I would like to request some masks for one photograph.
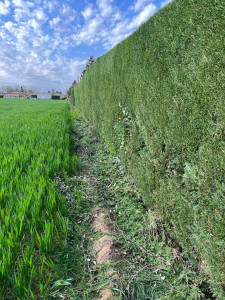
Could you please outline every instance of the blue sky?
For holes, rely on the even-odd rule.
[[[102,55],[128,36],[159,9],[168,4],[172,0],[86,0],[82,1],[78,0],[54,0],[50,1],[44,0],[32,0],[28,1],[24,0],[0,0],[0,86],[12,85],[25,86],[29,87],[34,86],[38,87],[45,91],[53,89],[63,91],[69,87],[72,83],[81,73],[85,66],[86,59],[92,54],[95,58]]]

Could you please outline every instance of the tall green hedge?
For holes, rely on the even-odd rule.
[[[223,0],[176,0],[158,12],[129,37],[100,58],[88,69],[83,78],[74,90],[74,98],[75,106],[80,108],[86,118],[94,124],[96,128],[103,136],[109,145],[123,161],[127,169],[132,174],[142,191],[145,203],[154,210],[165,226],[169,234],[182,248],[183,253],[193,265],[201,270],[201,277],[208,282],[214,294],[219,299],[225,299],[225,205],[224,196],[225,188],[224,177],[225,139],[224,83],[223,62],[224,12],[225,6]]]

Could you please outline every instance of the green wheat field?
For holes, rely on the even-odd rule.
[[[67,236],[68,222],[66,215],[66,200],[57,188],[55,178],[60,175],[64,177],[68,174],[75,171],[77,163],[77,158],[70,154],[71,142],[70,130],[71,126],[69,110],[69,105],[67,101],[40,100],[1,99],[0,104],[0,211],[0,299],[36,299],[37,295],[41,298],[45,295],[55,269],[54,258],[55,245],[62,245],[65,241]]]

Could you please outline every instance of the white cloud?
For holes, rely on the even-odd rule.
[[[6,71],[1,69],[0,70],[0,77],[6,77],[7,75]]]
[[[41,8],[38,8],[38,9],[34,11],[34,15],[35,15],[37,19],[43,22],[46,22],[47,18],[45,14]]]
[[[6,0],[4,2],[0,2],[0,15],[5,15],[9,14],[10,10],[10,1]]]
[[[43,7],[44,9],[48,9],[51,14],[53,11],[58,9],[58,5],[59,5],[58,1],[54,0],[48,1],[50,0],[44,0],[43,3]]]
[[[36,49],[28,50],[25,55],[21,54],[20,50],[14,48],[12,45],[4,44],[0,49],[0,57],[4,57],[4,61],[0,61],[0,82],[9,85],[30,85],[42,87],[44,89],[49,89],[54,88],[58,90],[64,90],[69,87],[77,75],[81,73],[85,66],[85,61],[76,59],[68,59],[60,55],[55,55],[52,57],[46,57],[45,54]],[[49,37],[44,36],[42,40],[43,44],[48,43]],[[18,78],[18,73],[21,76]]]
[[[117,21],[122,19],[122,16],[120,12],[118,11],[113,14],[111,19],[113,20],[111,21]]]
[[[24,5],[23,1],[21,0],[12,0],[13,5],[17,7],[23,7]]]
[[[50,39],[48,35],[43,35],[39,37],[35,37],[33,40],[33,46],[34,48],[43,49],[48,49],[49,47]]]
[[[33,7],[34,5],[34,3],[28,1],[18,0],[12,0],[13,5],[16,7],[22,7],[20,8],[29,7]]]
[[[102,30],[104,26],[104,19],[103,19],[99,16],[97,16],[97,17],[90,20],[89,20],[77,35],[76,34],[72,35],[73,38],[77,45],[84,44],[93,45],[91,44],[98,43],[100,40],[100,33]]]
[[[32,16],[29,8],[27,7],[23,8],[16,8],[14,11],[14,19],[18,22],[23,21],[27,21],[32,18]]]
[[[131,32],[126,32],[128,33],[113,35],[105,39],[105,41],[103,45],[104,45],[105,49],[109,50],[123,40],[131,34]]]
[[[112,0],[97,0],[97,4],[98,6],[102,17],[106,17],[110,16],[113,12],[114,10],[111,4],[109,3],[112,3]]]
[[[146,3],[150,3],[154,1],[150,0],[136,0],[135,4],[131,7],[131,10],[134,10],[136,12],[140,10],[144,7]]]
[[[28,21],[28,24],[33,28],[36,30],[39,30],[41,28],[41,24],[36,20],[34,19],[32,19]]]
[[[147,5],[139,14],[139,15],[135,17],[129,25],[129,29],[137,28],[138,27],[143,23],[149,19],[155,12],[157,8],[154,4],[150,3],[152,4]]]
[[[2,40],[5,40],[6,39],[6,35],[5,32],[1,31],[0,32],[0,36]]]
[[[4,26],[9,32],[13,32],[12,31],[14,27],[14,23],[13,23],[10,21],[9,21],[5,23]]]
[[[76,16],[76,11],[71,8],[71,7],[64,4],[63,5],[61,11],[61,13],[66,19],[67,22],[69,20],[70,22],[74,20]]]
[[[85,7],[84,11],[82,11],[82,14],[85,20],[90,19],[90,18],[93,14],[94,13],[94,9],[92,4],[89,4],[89,5]]]
[[[164,0],[166,1],[162,1],[161,4],[161,8],[165,6],[169,3],[173,1],[174,0]]]
[[[20,54],[28,53],[27,52],[29,47],[29,43],[31,32],[28,27],[29,26],[23,25],[25,26],[20,26],[17,30],[16,28],[15,37],[17,40],[16,47],[19,52],[20,50]]]
[[[36,30],[40,30],[42,25],[46,22],[48,18],[47,17],[44,12],[41,8],[36,8],[38,9],[31,10],[27,7],[23,7],[25,8],[15,8],[14,11],[14,18],[17,22],[18,26],[21,24],[25,23],[32,27],[32,28]]]
[[[117,23],[117,24],[112,30],[112,32],[111,30],[113,36],[120,35],[128,32],[129,20],[124,20],[124,21]]]
[[[56,17],[49,21],[50,27],[53,28],[58,24],[61,20],[59,16]]]
[[[134,15],[131,19],[122,15],[116,6],[114,7],[111,5],[112,1],[109,2],[105,0],[98,0],[97,2],[99,13],[92,14],[93,6],[87,6],[82,13],[85,20],[85,24],[80,28],[78,26],[77,31],[71,35],[72,39],[77,46],[86,44],[91,45],[96,44],[101,42],[106,50],[108,50],[124,39],[128,36],[143,23],[148,20],[148,18],[154,14],[157,8],[153,3],[148,4],[143,7],[144,3],[153,1],[139,0],[135,2],[136,6],[139,10],[139,13]],[[140,12],[140,7],[142,8]]]
[[[150,4],[144,7],[138,15],[134,16],[133,17],[132,19],[128,18],[122,18],[122,20],[116,22],[112,28],[105,28],[99,33],[103,42],[103,45],[106,50],[108,50],[127,37],[136,29],[143,23],[148,20],[150,16],[152,16],[155,12],[157,8],[153,3],[150,3]]]

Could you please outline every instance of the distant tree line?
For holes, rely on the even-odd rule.
[[[21,85],[21,87],[17,85],[15,86],[2,86],[0,89],[0,93],[3,94],[7,94],[15,91],[19,92],[28,93],[32,93],[34,94],[39,92],[40,90],[36,87],[28,87],[24,86],[22,87]]]

